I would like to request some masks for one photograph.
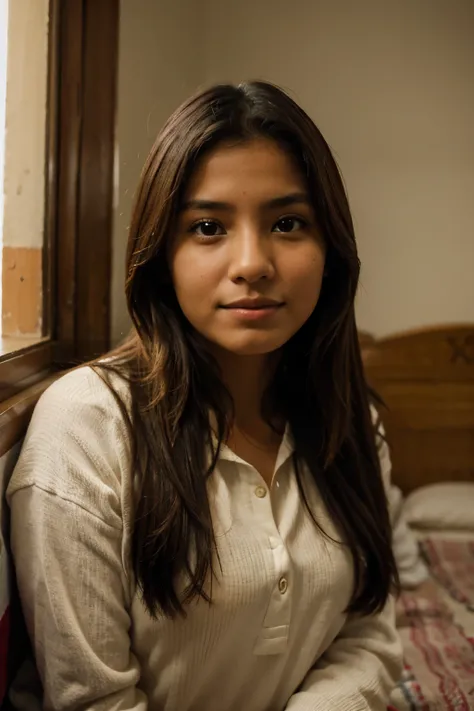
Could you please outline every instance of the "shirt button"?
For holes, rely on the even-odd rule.
[[[286,578],[282,577],[280,579],[278,584],[279,590],[282,595],[285,594],[288,588],[288,582]]]
[[[267,492],[266,488],[262,486],[258,486],[255,490],[255,495],[259,498],[265,498],[267,494]]]

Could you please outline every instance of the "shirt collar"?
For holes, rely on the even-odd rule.
[[[287,422],[277,456],[275,467],[275,473],[293,454],[295,449],[294,445],[294,441],[289,424]],[[220,450],[218,460],[232,461],[240,464],[249,465],[231,450],[226,444],[222,444]],[[217,440],[213,437],[213,443],[217,445]]]

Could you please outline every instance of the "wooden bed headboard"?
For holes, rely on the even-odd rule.
[[[405,494],[423,485],[448,481],[474,481],[474,325],[469,325],[428,328],[374,341],[363,354],[368,381],[385,401],[388,409],[382,412],[393,461],[393,482],[399,486]]]

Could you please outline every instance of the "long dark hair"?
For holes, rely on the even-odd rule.
[[[134,518],[133,557],[136,579],[150,615],[183,613],[190,600],[199,596],[209,601],[207,579],[215,573],[216,549],[206,485],[232,423],[232,402],[221,381],[219,370],[199,335],[190,326],[179,307],[167,268],[167,247],[171,239],[187,181],[201,157],[225,140],[245,141],[259,136],[274,140],[294,157],[304,177],[327,248],[326,275],[317,306],[308,321],[284,347],[271,388],[272,399],[290,426],[295,444],[295,464],[303,503],[309,508],[300,472],[303,464],[308,468],[340,535],[341,543],[351,549],[354,571],[354,588],[348,611],[369,614],[382,609],[397,574],[391,546],[391,530],[376,448],[354,317],[354,302],[359,276],[359,264],[351,215],[341,176],[327,143],[306,113],[277,87],[263,82],[249,82],[238,86],[222,85],[202,91],[182,105],[169,119],[157,139],[145,164],[135,200],[128,243],[126,291],[133,329],[126,343],[115,351],[111,362],[93,365],[112,388],[128,424],[132,446],[136,496]],[[127,404],[109,377],[111,368],[128,380],[131,398]],[[218,439],[213,439],[209,413],[214,415]],[[183,592],[176,583],[184,577],[188,583]]]

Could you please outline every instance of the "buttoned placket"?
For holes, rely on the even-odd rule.
[[[278,495],[278,479],[288,467],[293,449],[290,435],[287,430],[283,439],[278,453],[271,488],[267,485],[256,469],[233,453],[229,448],[223,446],[222,453],[223,458],[233,461],[239,468],[242,481],[251,493],[253,520],[268,541],[267,556],[269,567],[273,572],[273,585],[262,627],[255,643],[254,652],[257,655],[281,654],[285,651],[288,643],[292,604],[291,561],[284,541],[276,524],[273,507],[274,497]]]

